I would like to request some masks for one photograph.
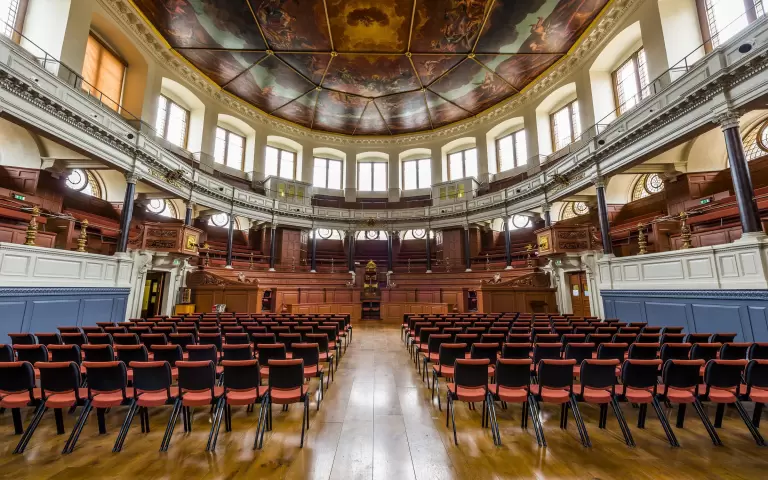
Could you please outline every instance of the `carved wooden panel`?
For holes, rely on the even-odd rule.
[[[6,166],[0,167],[0,186],[22,193],[34,194],[36,193],[40,170]]]

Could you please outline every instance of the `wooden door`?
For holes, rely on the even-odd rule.
[[[585,272],[574,272],[568,274],[569,284],[569,291],[571,298],[573,315],[577,316],[591,316],[590,303],[590,293]]]

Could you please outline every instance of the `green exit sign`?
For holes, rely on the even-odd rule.
[[[704,198],[706,199],[701,199],[700,202],[701,205],[707,204],[711,202],[711,198]]]
[[[23,201],[27,198],[25,196],[18,194],[14,193],[13,192],[12,197],[17,200]]]

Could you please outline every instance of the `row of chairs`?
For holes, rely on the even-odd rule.
[[[238,322],[252,320],[261,320],[266,321],[303,319],[310,320],[330,318],[343,318],[347,320],[350,318],[350,314],[294,314],[272,313],[268,314],[262,313],[252,314],[246,313],[242,314],[238,313],[216,313],[214,314],[193,314],[170,316],[157,316],[141,318],[130,318],[128,322],[178,322],[182,321],[203,322]]]

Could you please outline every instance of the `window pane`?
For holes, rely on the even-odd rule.
[[[387,163],[383,163],[379,162],[373,164],[373,190],[379,192],[385,192],[387,189]]]
[[[637,65],[640,81],[641,93],[640,98],[646,98],[650,94],[649,83],[649,79],[647,67],[646,57],[644,49],[640,49],[637,54]]]
[[[558,150],[571,143],[571,134],[570,113],[567,106],[553,114],[553,135],[555,150]]]
[[[423,159],[418,161],[418,188],[431,188],[431,159]]]
[[[267,146],[265,154],[265,176],[277,176],[278,172],[278,150],[273,147]]]
[[[617,69],[616,74],[616,86],[615,84],[617,98],[619,103],[618,108],[620,115],[634,107],[638,102],[639,91],[637,87],[638,77],[634,59],[632,58]]]
[[[238,135],[228,132],[227,137],[228,135],[227,162],[227,166],[234,168],[239,170],[243,168],[243,158],[244,138]]]
[[[745,6],[743,1],[713,0],[706,0],[707,12],[707,17],[711,35],[712,45],[715,49],[748,25],[748,20],[745,14]]]
[[[526,131],[522,130],[515,133],[514,137],[516,153],[516,166],[526,165],[528,157],[527,153],[527,149],[525,132]]]
[[[514,168],[515,164],[514,159],[513,135],[508,135],[497,140],[497,143],[498,151],[497,151],[499,167],[499,172],[501,172]]]
[[[14,28],[16,23],[19,5],[19,0],[0,0],[0,21],[5,22],[5,24],[0,24],[0,30],[6,37],[13,37],[14,33]]]
[[[477,150],[475,148],[464,151],[465,177],[477,177]]]
[[[158,136],[164,138],[165,134],[165,121],[166,121],[168,101],[166,97],[160,96],[158,98],[158,107],[156,119],[155,129]]]
[[[280,152],[280,167],[279,176],[283,178],[290,179],[294,179],[294,165],[295,153],[282,150]]]
[[[463,178],[463,171],[462,152],[459,152],[449,155],[449,168],[450,176],[449,180],[454,180],[458,179]]]
[[[313,186],[321,188],[327,188],[327,180],[326,173],[327,165],[328,161],[324,159],[316,158],[314,160],[314,165]]]
[[[571,118],[573,133],[573,141],[577,141],[581,135],[580,114],[578,101],[574,101],[571,105],[571,109],[572,113]]]
[[[224,163],[225,158],[226,140],[226,130],[217,127],[216,132],[215,144],[214,157],[216,163]]]
[[[359,163],[358,184],[358,188],[360,191],[367,192],[372,191],[372,163]]]
[[[168,112],[168,124],[167,131],[165,136],[168,141],[180,147],[184,148],[185,146],[187,122],[187,111],[178,105],[170,101]]]
[[[410,190],[418,188],[417,167],[417,161],[408,161],[403,163],[403,190]]]
[[[328,160],[328,178],[327,182],[328,184],[327,188],[340,190],[342,187],[342,162],[340,161]]]

